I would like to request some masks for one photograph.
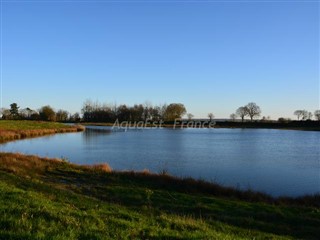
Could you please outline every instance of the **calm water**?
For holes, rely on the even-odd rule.
[[[320,132],[250,129],[157,129],[129,130],[125,132],[113,132],[107,127],[87,127],[86,131],[82,133],[61,134],[7,143],[0,146],[0,151],[19,152],[51,157],[63,157],[74,163],[87,164],[107,163],[115,170],[139,170],[148,169],[153,172],[168,171],[171,175],[184,176],[189,176],[217,182],[226,186],[234,186],[244,189],[248,188],[265,192],[275,196],[284,195],[295,196],[320,192]]]

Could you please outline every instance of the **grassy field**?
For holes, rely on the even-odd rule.
[[[233,189],[190,179],[179,179],[163,174],[158,175],[147,172],[136,173],[130,172],[112,172],[108,165],[90,166],[78,166],[56,159],[50,159],[7,153],[0,153],[0,239],[320,239],[320,196],[307,197],[298,199],[274,199],[266,195],[252,192],[243,192]]]
[[[0,143],[13,140],[39,136],[50,134],[59,133],[70,132],[83,131],[84,127],[71,125],[69,126],[61,123],[53,122],[31,121],[21,121],[15,120],[17,121],[7,120],[0,120]]]

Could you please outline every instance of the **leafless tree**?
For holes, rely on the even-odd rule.
[[[254,117],[256,117],[260,116],[261,112],[261,110],[259,106],[255,103],[253,102],[248,103],[246,106],[245,105],[247,111],[247,115],[250,117],[251,121],[252,121]]]
[[[10,110],[5,108],[1,108],[0,111],[0,115],[2,119],[10,119],[10,114],[11,116]]]
[[[316,110],[314,113],[315,118],[319,121],[320,121],[320,110]]]
[[[302,110],[302,120],[307,120],[308,119],[309,115],[307,110]]]
[[[300,120],[300,117],[302,117],[302,110],[296,110],[294,113],[294,115],[296,115],[298,120]]]
[[[235,121],[237,117],[237,114],[233,113],[231,114],[230,115],[230,119],[233,121]]]
[[[190,120],[195,116],[193,114],[189,113],[187,114],[188,120]]]
[[[246,107],[239,107],[236,111],[236,113],[242,120],[243,123],[245,116],[249,115],[248,114],[248,111]]]
[[[208,116],[210,120],[211,122],[213,118],[214,120],[214,116],[215,117],[213,113],[208,113],[207,117]]]
[[[66,122],[67,121],[69,116],[69,112],[61,109],[57,111],[56,114],[56,121]]]

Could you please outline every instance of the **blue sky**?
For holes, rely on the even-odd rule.
[[[4,107],[8,107],[10,103],[16,102],[22,107],[38,108],[46,104],[73,112],[80,111],[83,102],[87,99],[119,104],[124,103],[131,105],[148,101],[154,104],[177,102],[184,103],[189,111],[197,117],[206,117],[208,112],[213,112],[216,117],[228,117],[238,107],[252,101],[256,102],[262,109],[262,115],[274,118],[282,117],[293,117],[293,111],[297,109],[306,109],[312,112],[319,107],[319,2],[267,1],[263,2],[233,1],[225,2],[129,1],[122,2],[92,1],[2,1],[2,98]]]

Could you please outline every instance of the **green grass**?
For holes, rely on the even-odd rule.
[[[26,130],[34,130],[53,129],[60,129],[69,128],[73,126],[69,126],[62,123],[54,122],[37,121],[17,120],[0,120],[0,129],[11,131]]]
[[[24,138],[40,136],[44,135],[57,133],[70,132],[83,131],[84,129],[82,126],[68,125],[60,123],[54,122],[33,121],[13,120],[0,120],[0,143],[8,141],[20,139]]]
[[[320,217],[319,196],[297,199],[274,199],[263,194],[249,192],[245,193],[232,189],[223,188],[216,185],[190,179],[180,179],[164,175],[158,175],[147,173],[119,172],[113,172],[104,166],[94,167],[80,166],[54,159],[53,160],[17,154],[0,153],[0,239],[320,239]]]

